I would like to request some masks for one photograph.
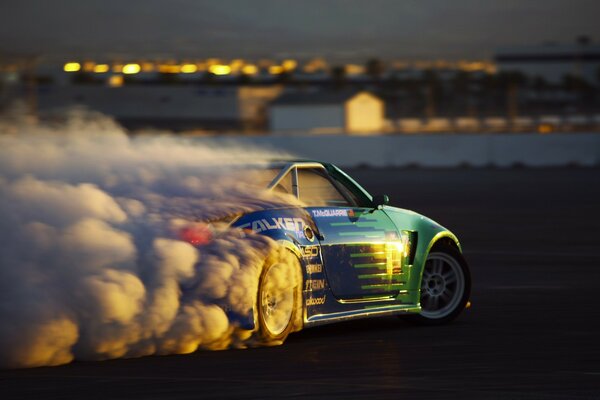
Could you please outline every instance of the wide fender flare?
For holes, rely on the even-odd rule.
[[[425,246],[419,250],[415,259],[415,263],[413,267],[418,268],[418,273],[413,276],[414,280],[411,287],[420,288],[423,273],[426,260],[433,247],[441,241],[449,241],[456,246],[458,250],[462,253],[462,249],[458,238],[451,232],[447,230],[443,230],[436,233],[426,242],[426,246]]]

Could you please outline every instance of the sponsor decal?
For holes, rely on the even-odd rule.
[[[312,213],[314,217],[341,217],[348,216],[348,211],[345,209],[315,209],[317,210],[312,210]]]
[[[306,266],[306,270],[307,274],[311,274],[320,273],[322,272],[322,264],[307,264]]]
[[[265,218],[247,223],[239,226],[239,228],[244,229],[251,229],[253,232],[258,233],[270,230],[285,230],[297,232],[302,232],[306,224],[302,218],[276,218],[272,217],[267,219]]]
[[[309,291],[316,290],[320,290],[325,288],[325,280],[323,279],[310,279],[305,281],[305,290]]]
[[[303,249],[303,256],[309,258],[318,256],[319,252],[319,247],[316,245],[312,246],[305,246]]]
[[[324,304],[326,299],[326,295],[325,295],[321,297],[309,298],[306,300],[306,304],[307,308],[309,306],[321,305]]]

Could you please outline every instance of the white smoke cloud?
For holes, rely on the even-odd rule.
[[[291,204],[295,200],[259,190],[253,182],[264,184],[261,173],[237,166],[276,156],[259,150],[211,147],[166,135],[130,137],[109,118],[78,111],[56,126],[33,124],[18,118],[0,122],[0,367],[27,367],[68,363],[74,359],[95,359],[192,352],[199,348],[216,349],[246,346],[252,335],[229,318],[228,313],[246,316],[255,304],[260,273],[265,262],[275,262],[284,254],[271,239],[234,229],[215,229],[210,244],[196,246],[179,239],[178,231],[198,227],[198,220],[213,219],[275,205]],[[286,278],[294,284],[298,276]]]

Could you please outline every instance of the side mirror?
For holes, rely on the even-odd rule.
[[[373,196],[373,198],[372,202],[373,208],[377,208],[381,206],[389,204],[389,196],[384,194],[385,195],[377,195]]]

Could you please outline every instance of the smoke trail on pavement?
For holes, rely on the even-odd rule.
[[[260,172],[239,166],[276,156],[264,151],[230,148],[216,148],[165,135],[130,137],[109,118],[79,111],[55,126],[31,124],[17,118],[0,123],[0,367],[27,367],[68,363],[74,359],[96,359],[193,352],[198,348],[213,349],[244,346],[250,335],[231,315],[247,315],[255,303],[258,280],[265,260],[278,256],[280,251],[271,239],[229,228],[213,228],[205,233],[211,237],[196,247],[182,239],[179,233],[207,228],[200,220],[218,220],[233,214],[274,206],[292,204],[295,200],[259,190],[263,178]]]

